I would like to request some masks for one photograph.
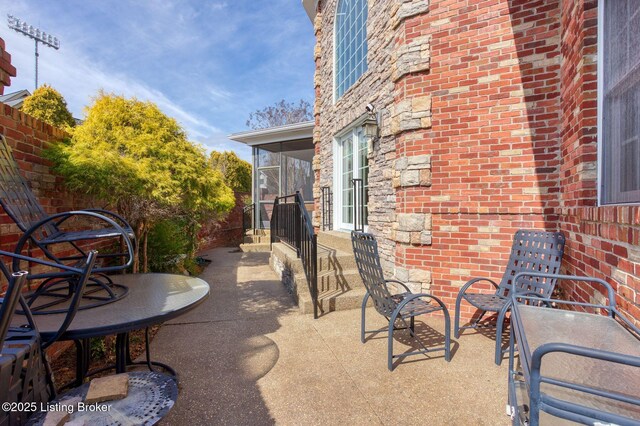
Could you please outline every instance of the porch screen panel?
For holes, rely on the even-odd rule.
[[[598,44],[602,51],[602,63],[600,68],[602,85],[602,117],[601,142],[602,146],[601,193],[601,200],[604,204],[640,202],[640,0],[606,0],[604,4],[603,40]]]
[[[311,204],[306,208],[310,209],[313,202],[313,185],[314,177],[312,167],[313,155],[314,157],[313,141],[301,141],[287,142],[282,144],[282,182],[284,193],[289,194],[300,192],[306,204]]]

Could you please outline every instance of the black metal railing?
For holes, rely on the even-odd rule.
[[[357,231],[364,232],[364,228],[366,219],[365,214],[365,207],[366,203],[365,196],[366,196],[365,192],[364,183],[362,178],[354,178],[352,180],[354,192],[353,212],[354,230]]]
[[[322,198],[321,202],[322,202],[321,208],[322,218],[322,231],[332,230],[333,226],[333,194],[329,186],[325,186],[321,188]]]
[[[318,318],[318,296],[317,273],[317,239],[310,216],[305,206],[304,200],[300,193],[297,193],[276,198],[274,204],[270,225],[271,245],[278,240],[290,246],[296,250],[297,255],[301,260],[307,281],[313,304],[314,312],[314,318]]]
[[[247,230],[251,229],[255,231],[255,223],[254,219],[255,209],[255,204],[253,203],[249,205],[246,205],[243,209],[242,223],[243,229],[243,236],[247,234]]]

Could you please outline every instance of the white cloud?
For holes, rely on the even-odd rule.
[[[158,105],[163,112],[179,121],[192,138],[202,139],[220,130],[196,114],[188,111],[167,97],[164,93],[141,82],[130,76],[107,69],[91,60],[75,50],[73,44],[65,44],[63,40],[59,51],[40,46],[39,71],[39,84],[48,83],[63,94],[73,115],[81,118],[84,107],[88,105],[99,90],[137,98],[144,101],[151,101]],[[24,88],[33,91],[34,85],[34,62],[33,41],[15,32],[1,34],[6,43],[7,50],[12,56],[12,64],[18,69],[18,76],[12,80],[12,86],[4,91],[7,92]]]

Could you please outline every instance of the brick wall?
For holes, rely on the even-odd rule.
[[[617,303],[622,310],[640,322],[640,212],[640,206],[618,206],[596,207],[597,145],[597,0],[579,0],[562,4],[562,84],[561,88],[562,110],[561,140],[562,158],[560,189],[561,193],[560,226],[567,236],[568,241],[564,264],[567,273],[593,276],[604,279],[614,286],[617,292]],[[580,285],[569,285],[565,287],[567,297],[584,301],[601,300],[601,296],[590,289]]]
[[[10,78],[16,76],[16,69],[11,63],[11,56],[6,50],[4,39],[0,38],[0,95],[4,94],[4,90],[5,86],[10,86],[11,83]]]
[[[48,162],[41,157],[42,150],[50,143],[60,140],[66,135],[63,131],[25,114],[4,104],[0,104],[0,134],[4,135],[24,176],[30,183],[33,191],[46,211],[52,214],[77,209],[93,207],[105,207],[87,198],[69,192],[64,189],[62,178],[52,174]],[[22,233],[19,229],[4,211],[0,208],[0,249],[13,252],[16,244]],[[53,345],[48,351],[50,356],[54,358],[72,344],[69,342],[61,342]],[[53,252],[58,255],[71,252],[66,247],[61,246]],[[30,255],[42,258],[45,256],[37,250],[33,250]],[[34,273],[40,267],[36,266],[31,268]],[[8,259],[1,259],[5,264],[9,263]],[[2,283],[7,284],[2,276]]]
[[[420,268],[431,273],[430,291],[442,297],[449,306],[453,306],[459,287],[471,277],[488,276],[498,280],[504,270],[514,232],[520,228],[557,229],[558,184],[560,159],[558,143],[560,63],[560,31],[558,2],[477,1],[431,1],[428,13],[412,18],[411,25],[415,37],[428,36],[431,41],[431,64],[429,72],[402,81],[405,92],[421,91],[432,94],[431,129],[420,134],[402,134],[397,139],[397,157],[430,156],[431,184],[398,188],[398,212],[431,214],[432,245],[398,244],[396,250],[397,260],[409,269]]]
[[[4,104],[0,104],[0,133],[4,135],[10,147],[23,175],[29,182],[34,193],[46,211],[51,214],[78,209],[94,207],[104,207],[104,205],[84,196],[66,191],[61,177],[52,174],[49,164],[41,155],[43,149],[51,143],[60,140],[66,136],[63,131],[25,114]],[[16,244],[23,233],[5,212],[0,211],[0,249],[8,251],[14,251]],[[60,245],[55,253],[60,254],[71,253],[71,248]],[[34,250],[32,256],[42,257],[42,254]]]
[[[234,192],[236,202],[235,206],[225,219],[221,221],[217,221],[203,225],[203,227],[199,235],[200,240],[203,242],[200,248],[202,250],[218,247],[228,247],[237,246],[243,242],[242,225],[243,227],[243,212],[244,204],[243,199],[252,195],[249,193]]]

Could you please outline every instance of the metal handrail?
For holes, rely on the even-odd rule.
[[[251,203],[251,204],[244,206],[243,209],[242,223],[243,231],[243,237],[245,236],[248,229],[253,229],[255,233],[255,222],[254,218],[255,208],[255,203]]]
[[[317,253],[317,239],[311,218],[306,208],[304,200],[300,192],[275,198],[270,225],[271,232],[270,240],[272,245],[277,240],[290,246],[296,250],[297,257],[301,259],[314,307],[314,318],[318,318]]]

